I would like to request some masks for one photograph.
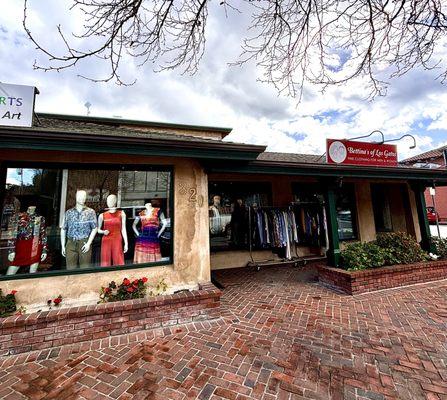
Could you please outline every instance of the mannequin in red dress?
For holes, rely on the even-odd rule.
[[[16,274],[20,267],[29,266],[29,272],[33,273],[37,272],[39,263],[44,261],[47,257],[47,239],[46,234],[45,219],[36,213],[36,206],[29,206],[25,213],[20,213],[15,216],[15,224],[13,237],[10,241],[11,249],[8,258],[10,263],[6,275],[12,275]]]
[[[126,215],[124,211],[117,209],[117,195],[112,194],[107,197],[107,202],[108,210],[98,216],[98,233],[103,234],[101,245],[101,266],[107,266],[124,265],[124,255],[128,250],[128,240],[126,228]]]

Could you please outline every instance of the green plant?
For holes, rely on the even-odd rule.
[[[17,312],[17,308],[15,295],[17,292],[16,290],[10,291],[12,292],[6,295],[3,295],[1,288],[0,290],[0,317],[6,317],[11,315]]]
[[[341,253],[342,263],[344,268],[350,270],[360,270],[379,267],[385,265],[385,254],[383,250],[373,242],[361,243],[360,242],[347,245],[345,249]]]
[[[428,259],[428,257],[417,242],[414,237],[403,232],[397,232],[393,233],[384,233],[377,236],[376,244],[384,250],[386,259],[385,262],[388,265],[403,264],[407,264],[424,261]]]
[[[157,296],[167,291],[168,286],[163,277],[155,286],[153,289],[152,287],[149,293],[149,296]]]
[[[442,258],[447,258],[447,239],[445,238],[432,237],[432,241],[434,245],[435,249],[435,254],[441,257]]]

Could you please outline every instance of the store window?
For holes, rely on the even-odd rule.
[[[339,240],[352,240],[358,238],[356,216],[356,201],[354,185],[349,184],[345,184],[338,190],[337,190],[335,195],[336,199],[336,205],[338,228]]]
[[[387,190],[385,185],[379,184],[371,184],[371,194],[374,217],[376,232],[390,232],[393,230],[391,210],[389,194],[389,190]]]
[[[265,207],[271,205],[272,197],[271,183],[261,182],[209,182],[209,206],[210,228],[210,243],[211,251],[215,251],[237,249],[248,249],[249,218],[249,212],[248,207]]]
[[[68,273],[156,265],[172,262],[172,219],[171,170],[164,168],[151,168],[146,170],[102,169],[38,167],[7,168],[1,220],[0,243],[0,273],[3,278],[32,274],[53,273]]]

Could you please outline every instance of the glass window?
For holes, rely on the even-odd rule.
[[[144,266],[172,261],[171,225],[171,172],[165,169],[130,171],[111,169],[94,170],[78,168],[65,169],[46,167],[42,168],[8,168],[2,209],[0,239],[0,276],[9,276],[60,271],[96,270],[137,266]]]
[[[272,195],[271,184],[263,182],[242,182],[231,181],[227,182],[209,182],[209,207],[210,229],[210,241],[211,251],[227,250],[234,249],[248,249],[248,241],[249,223],[247,206],[258,206],[262,207],[271,205]]]
[[[348,240],[357,239],[356,208],[355,206],[356,202],[354,187],[354,185],[344,184],[336,193],[336,205],[339,240]]]
[[[384,185],[378,184],[371,184],[371,193],[373,209],[375,225],[377,232],[390,232],[393,230],[390,202],[389,196],[388,194],[389,192]]]

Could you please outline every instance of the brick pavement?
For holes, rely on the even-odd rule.
[[[222,299],[223,317],[218,320],[156,330],[10,357],[0,360],[0,399],[234,399],[238,400],[251,399],[357,399],[447,399],[447,281],[356,296],[338,294],[308,280],[313,270],[288,267],[274,267],[257,272],[246,270],[220,271],[216,276],[226,287]]]

